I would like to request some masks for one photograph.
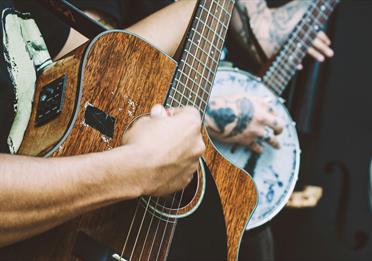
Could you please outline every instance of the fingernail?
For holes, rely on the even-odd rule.
[[[164,108],[160,105],[155,105],[151,110],[151,116],[156,117],[162,117],[166,116],[166,112]]]

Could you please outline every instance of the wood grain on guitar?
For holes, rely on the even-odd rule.
[[[40,92],[43,86],[64,75],[68,78],[62,114],[56,119],[40,127],[35,127],[35,122],[37,103],[34,104],[34,111],[20,151],[21,154],[42,156],[48,153],[57,156],[75,155],[85,153],[103,151],[120,145],[122,134],[133,119],[148,112],[154,104],[163,102],[177,64],[171,59],[142,40],[132,35],[121,32],[109,32],[96,39],[88,49],[84,46],[76,50],[48,69],[41,75],[37,84],[36,93]],[[108,207],[103,210],[94,211],[60,226],[49,232],[1,250],[0,255],[5,258],[35,260],[49,260],[55,258],[66,260],[73,260],[73,251],[78,231],[82,231],[119,252],[121,248],[129,211],[124,203]],[[228,232],[228,259],[234,261],[237,257],[240,238],[248,217],[255,207],[256,199],[254,184],[248,176],[225,160],[215,151],[212,145],[208,143],[205,159],[211,170],[220,194]],[[106,139],[100,132],[84,123],[86,104],[93,105],[116,119],[114,135],[112,139]],[[165,240],[170,241],[172,233],[170,228],[165,234]],[[163,251],[158,259],[165,260],[167,252]],[[38,93],[34,98],[38,101]],[[48,245],[47,250],[42,246]]]
[[[184,53],[185,59],[181,62],[184,66],[175,73],[176,62],[138,37],[122,31],[112,31],[101,34],[87,45],[80,47],[43,72],[37,83],[34,110],[25,138],[20,150],[21,154],[37,156],[64,156],[108,150],[121,145],[121,136],[134,119],[149,112],[154,104],[163,103],[165,98],[172,98],[170,104],[165,100],[166,105],[194,105],[182,103],[195,97],[203,106],[198,108],[203,115],[209,97],[220,54],[234,4],[234,0],[228,0],[222,4],[218,1],[199,1],[198,15],[193,21],[193,37],[188,38],[190,43]],[[144,210],[143,200],[125,202],[86,214],[37,237],[0,250],[0,256],[9,259],[44,260],[70,260],[75,258],[76,242],[81,242],[81,232],[110,247],[115,253],[127,260],[163,260],[167,259],[174,232],[177,220],[162,216],[150,211],[143,221],[155,217],[159,224],[157,228],[148,225],[148,234],[130,233],[131,229],[140,230],[143,222],[136,217],[137,209]],[[224,159],[213,147],[205,134],[206,147],[205,160],[215,181],[220,198],[227,232],[227,260],[237,260],[240,241],[247,221],[256,206],[257,195],[254,183],[250,176]],[[62,110],[58,117],[38,127],[35,126],[36,114],[40,93],[43,88],[62,76],[67,76],[64,102]],[[176,214],[184,214],[182,211],[196,209],[203,194],[200,189],[205,187],[205,172],[201,163],[197,175],[198,186],[193,199],[181,209],[176,209]],[[217,219],[217,216],[209,216],[208,210],[220,207],[219,202],[210,202],[205,197],[201,204],[207,204],[207,211],[202,213],[206,219]],[[184,87],[183,91],[177,94],[178,89],[168,89],[176,80]],[[214,240],[222,235],[216,227],[210,236]],[[181,257],[187,260],[199,258],[200,256]],[[191,77],[193,82],[200,80],[199,84],[190,84]],[[123,236],[128,238],[123,248]],[[213,14],[218,14],[220,19],[213,18]],[[224,255],[213,259],[226,259]],[[198,227],[197,232],[202,231],[204,227]],[[152,237],[152,241],[146,240],[148,235]],[[208,20],[213,21],[206,27]],[[157,233],[160,228],[162,237]],[[87,115],[93,116],[87,121]]]

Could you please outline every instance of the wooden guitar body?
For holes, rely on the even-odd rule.
[[[120,146],[123,133],[136,118],[149,112],[151,107],[155,104],[164,102],[177,65],[175,61],[138,37],[123,31],[109,31],[98,36],[89,43],[77,49],[44,71],[38,80],[31,119],[19,152],[23,155],[56,157],[103,151]],[[201,163],[194,182],[195,186],[195,194],[184,207],[168,213],[182,216],[192,212],[191,216],[182,219],[160,216],[153,210],[143,220],[151,219],[150,225],[141,233],[128,233],[128,228],[138,229],[141,225],[136,221],[131,225],[133,215],[137,207],[142,216],[148,206],[147,202],[139,200],[125,202],[86,214],[43,234],[0,250],[0,260],[71,260],[78,256],[89,260],[119,260],[125,242],[123,260],[145,260],[181,258],[187,260],[199,259],[208,260],[226,259],[237,260],[239,243],[247,221],[256,204],[256,191],[252,179],[225,160],[214,149],[208,142],[205,160],[215,181],[210,178],[205,164]],[[43,99],[42,95],[49,91],[44,88],[57,79],[64,79],[63,106],[59,114],[46,123],[36,126],[37,119],[40,115],[39,103]],[[98,251],[101,245],[107,246],[106,250]],[[98,256],[106,251],[107,259]],[[95,247],[91,239],[100,243]],[[157,226],[151,225],[153,220],[157,222]],[[184,237],[181,231],[190,233]],[[112,253],[119,255],[112,259]],[[160,235],[159,228],[164,230]],[[218,194],[222,200],[220,204]]]

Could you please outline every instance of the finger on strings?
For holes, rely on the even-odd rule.
[[[317,37],[325,43],[325,44],[330,45],[331,43],[331,41],[327,35],[322,31],[318,32],[318,33]]]
[[[262,123],[265,125],[269,127],[273,130],[275,135],[282,133],[284,126],[284,124],[282,120],[278,117],[273,116],[271,115],[267,115],[267,117],[265,117]]]
[[[256,142],[252,142],[248,147],[251,151],[255,153],[260,154],[263,152],[263,149],[261,145],[260,145]]]
[[[332,57],[334,54],[333,50],[326,44],[318,38],[315,38],[312,44],[314,48],[315,48],[321,53],[327,56],[328,57]]]
[[[270,136],[270,137],[266,142],[271,146],[276,149],[280,149],[280,144],[278,139],[274,136]]]
[[[153,106],[151,110],[150,115],[153,118],[163,118],[167,116],[167,112],[165,108],[161,105],[159,104],[157,104]]]
[[[318,51],[312,47],[309,47],[308,52],[308,54],[317,60],[317,61],[322,62],[325,60],[325,57]]]

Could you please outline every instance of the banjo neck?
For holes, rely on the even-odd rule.
[[[210,94],[212,90],[212,86],[218,67],[220,58],[233,9],[235,0],[200,0],[197,7],[195,15],[184,46],[180,61],[176,72],[167,98],[165,103],[166,107],[176,107],[190,105],[196,107],[200,112],[203,118],[206,109]]]
[[[275,58],[262,78],[263,83],[272,90],[275,94],[280,95],[282,94],[289,82],[297,70],[297,66],[301,64],[303,59],[316,36],[318,32],[326,23],[332,12],[340,0],[313,0],[301,21],[298,23],[286,42],[280,50]]]

